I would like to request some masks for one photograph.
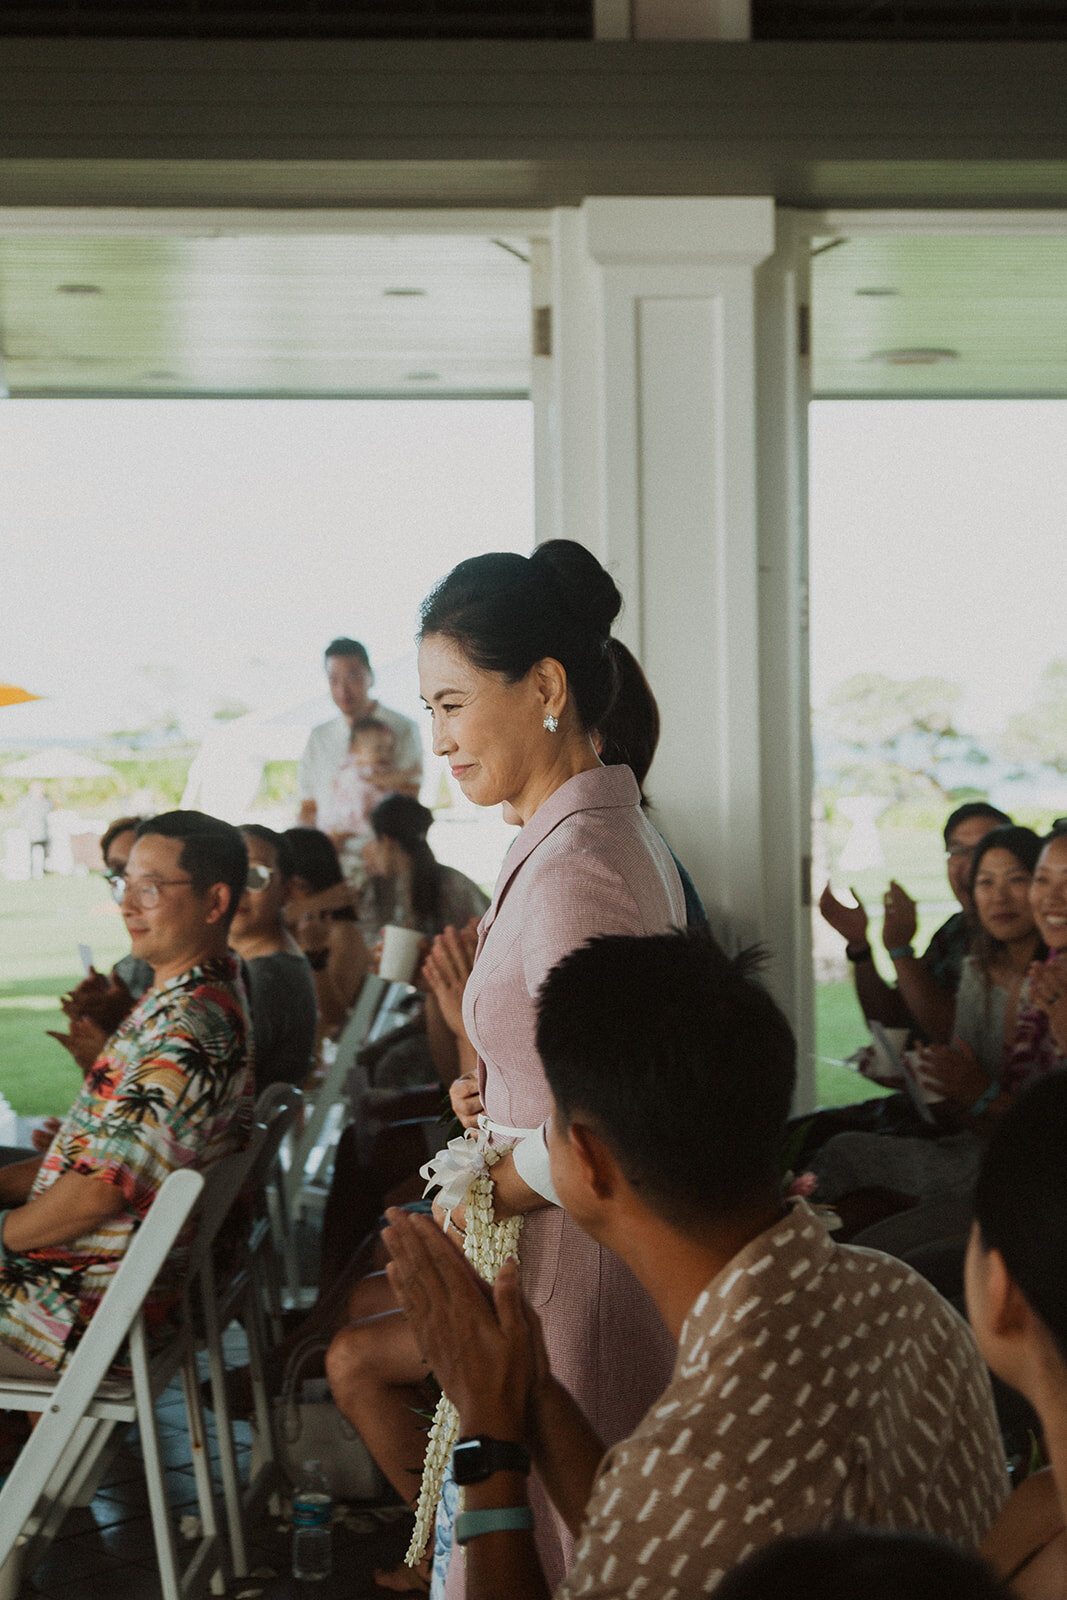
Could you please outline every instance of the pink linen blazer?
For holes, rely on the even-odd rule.
[[[464,996],[464,1023],[480,1058],[479,1077],[486,1112],[493,1121],[522,1129],[543,1125],[551,1113],[551,1097],[535,1046],[535,1000],[546,974],[563,956],[597,934],[652,935],[685,924],[685,905],[679,877],[667,845],[640,809],[638,784],[628,766],[599,767],[568,780],[533,814],[505,858],[488,912],[480,924],[477,956]]]

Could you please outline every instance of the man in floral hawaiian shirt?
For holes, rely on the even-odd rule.
[[[243,838],[231,825],[194,811],[174,811],[140,824],[127,866],[122,910],[134,954],[152,966],[156,981],[105,1045],[43,1158],[0,1169],[0,1230],[0,1376],[27,1376],[58,1367],[85,1329],[134,1233],[169,1173],[185,1165],[202,1170],[243,1143],[251,1126],[253,1084],[249,1014],[236,960],[227,949],[229,925],[247,882],[248,860]],[[159,1327],[174,1297],[162,1291],[148,1301],[148,1327]]]

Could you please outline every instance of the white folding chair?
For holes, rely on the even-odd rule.
[[[194,1445],[198,1498],[204,1534],[185,1573],[179,1577],[155,1419],[154,1398],[181,1363],[187,1341],[178,1336],[158,1358],[148,1356],[142,1304],[205,1188],[203,1176],[189,1169],[170,1174],[129,1246],[86,1333],[62,1371],[53,1378],[0,1380],[0,1408],[41,1412],[41,1417],[0,1492],[0,1567],[7,1594],[17,1593],[19,1570],[34,1565],[70,1508],[81,1500],[110,1435],[119,1424],[139,1421],[163,1600],[178,1600],[218,1572],[220,1551],[207,1468],[201,1415]],[[128,1339],[132,1377],[107,1378],[122,1344]]]
[[[265,1311],[274,1319],[279,1305],[278,1263],[266,1194],[277,1166],[280,1147],[300,1110],[303,1098],[299,1089],[287,1084],[270,1085],[257,1100],[256,1117],[263,1136],[255,1159],[247,1175],[240,1201],[250,1203],[251,1217],[248,1229],[237,1242],[235,1259],[227,1265],[226,1282],[220,1282],[213,1255],[208,1251],[201,1263],[199,1280],[204,1336],[218,1440],[220,1469],[234,1575],[241,1578],[249,1573],[244,1520],[282,1481],[273,1427],[273,1413],[265,1376]],[[246,1335],[257,1439],[248,1485],[242,1490],[238,1474],[224,1360],[223,1335],[234,1319],[240,1322]],[[280,1323],[274,1337],[280,1343]]]
[[[347,1102],[347,1083],[360,1049],[366,1041],[389,984],[375,974],[368,974],[341,1033],[333,1060],[328,1065],[322,1082],[308,1097],[309,1109],[301,1130],[291,1141],[286,1186],[287,1204],[295,1222],[307,1206],[322,1205],[325,1189],[323,1180],[328,1170],[333,1149],[340,1134]],[[290,1287],[295,1303],[299,1303],[299,1282],[294,1284],[290,1277]]]

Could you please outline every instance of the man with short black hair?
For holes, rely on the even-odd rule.
[[[684,933],[639,938],[603,937],[573,951],[548,976],[541,991],[538,1046],[555,1103],[549,1144],[553,1183],[562,1205],[593,1238],[617,1252],[655,1301],[680,1348],[671,1383],[631,1436],[606,1454],[576,1404],[549,1373],[535,1315],[522,1298],[513,1262],[503,1267],[491,1299],[458,1249],[425,1217],[389,1212],[390,1277],[426,1360],[459,1412],[461,1442],[453,1461],[466,1498],[455,1536],[465,1547],[467,1600],[546,1600],[533,1541],[525,1480],[530,1465],[578,1538],[575,1563],[556,1598],[640,1596],[671,1600],[708,1593],[750,1550],[779,1536],[850,1522],[926,1530],[975,1549],[1008,1490],[987,1373],[965,1324],[932,1289],[899,1261],[836,1244],[804,1202],[783,1205],[778,1163],[794,1079],[794,1044],[787,1021],[754,977],[752,953],[730,960],[706,934]]]
[[[410,719],[371,698],[374,676],[365,646],[357,640],[339,636],[325,648],[325,665],[331,697],[338,710],[338,716],[313,728],[300,761],[298,779],[300,807],[297,820],[300,825],[315,826],[328,807],[336,776],[348,753],[352,727],[357,721],[372,717],[394,733],[394,768],[391,774],[377,776],[380,787],[388,776],[388,790],[417,795],[422,775],[422,744],[418,726]]]
[[[935,931],[923,956],[916,956],[912,945],[917,929],[917,905],[900,884],[892,880],[884,897],[883,943],[894,964],[898,986],[889,985],[875,967],[867,932],[868,912],[853,891],[856,904],[849,907],[835,897],[828,883],[820,898],[819,909],[824,919],[846,940],[846,956],[851,964],[857,996],[866,1019],[886,1026],[915,1029],[930,1042],[946,1043],[950,1040],[963,961],[969,950],[971,936],[969,879],[974,849],[993,828],[1011,824],[1012,818],[985,800],[962,803],[948,817],[944,829],[948,883],[961,908]]]
[[[236,959],[227,948],[229,926],[248,877],[248,857],[240,833],[228,824],[194,811],[173,811],[139,824],[126,868],[121,906],[134,954],[150,965],[155,981],[104,1046],[44,1156],[0,1169],[0,1263],[0,1375],[25,1377],[58,1368],[83,1333],[137,1228],[169,1173],[186,1165],[201,1171],[245,1142],[252,1123],[252,1077],[248,1009]],[[150,1333],[159,1328],[178,1293],[157,1286],[146,1305]]]

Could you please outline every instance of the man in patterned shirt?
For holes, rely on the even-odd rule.
[[[236,960],[227,950],[228,926],[247,883],[248,860],[243,838],[232,826],[197,812],[174,811],[139,824],[126,870],[122,910],[134,954],[151,966],[155,982],[105,1044],[44,1157],[0,1169],[0,1289],[0,1375],[22,1377],[58,1368],[87,1325],[137,1227],[169,1172],[185,1166],[203,1169],[244,1142],[252,1122],[251,1029]],[[149,1329],[163,1321],[173,1298],[164,1292],[148,1302]]]
[[[577,1538],[576,1560],[555,1599],[623,1597],[671,1600],[706,1594],[751,1550],[778,1537],[848,1522],[925,1530],[975,1549],[1008,1491],[987,1372],[965,1324],[931,1287],[899,1261],[835,1243],[805,1203],[784,1207],[777,1164],[794,1082],[794,1041],[781,1011],[751,976],[751,958],[728,959],[707,935],[687,933],[643,938],[602,937],[571,953],[549,975],[541,991],[538,1045],[556,1105],[549,1148],[559,1200],[589,1234],[619,1253],[654,1299],[680,1347],[671,1383],[631,1436],[606,1454],[571,1397],[553,1380],[513,1263],[503,1268],[491,1301],[459,1251],[424,1218],[390,1212],[390,1275],[427,1361],[458,1408],[464,1450],[454,1458],[466,1501],[455,1535],[466,1543],[467,1599],[547,1600],[526,1505],[525,1451]]]

